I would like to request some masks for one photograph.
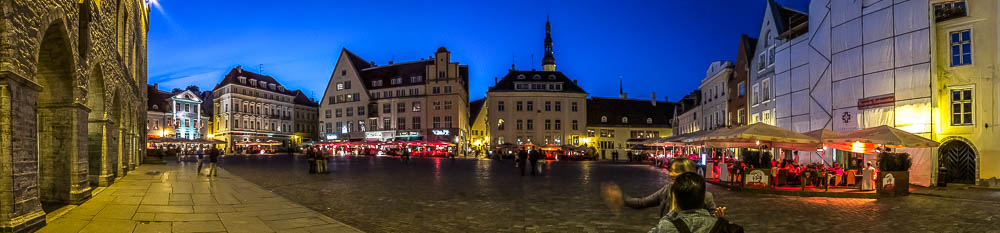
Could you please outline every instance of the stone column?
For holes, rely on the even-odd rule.
[[[11,74],[0,76],[0,232],[32,232],[46,225],[46,215],[41,206],[38,181],[37,132],[36,124],[37,114],[36,108],[30,107],[11,107],[15,106],[36,106],[39,86],[18,76]]]
[[[70,203],[76,204],[80,204],[91,197],[91,188],[88,176],[88,155],[87,151],[88,139],[87,131],[89,110],[84,103],[78,100],[68,110],[74,118],[71,135],[70,158],[71,165],[70,178]]]
[[[109,124],[114,124],[107,120],[90,120],[89,123],[88,151],[89,155],[89,179],[91,183],[101,187],[106,187],[113,183],[114,178],[110,163],[109,154],[112,154],[110,147],[114,142],[109,135]]]

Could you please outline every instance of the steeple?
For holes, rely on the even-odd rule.
[[[553,54],[552,42],[551,33],[551,26],[547,16],[545,27],[545,31],[546,35],[544,43],[545,43],[544,56],[542,62],[544,72],[545,71],[555,71],[555,60]]]

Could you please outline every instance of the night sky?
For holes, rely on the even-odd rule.
[[[273,76],[289,89],[304,89],[305,93],[317,98],[322,95],[341,48],[346,48],[365,59],[383,65],[390,61],[403,62],[428,58],[440,45],[452,52],[452,61],[470,65],[470,101],[483,97],[494,78],[505,75],[513,62],[521,70],[541,69],[545,21],[547,14],[551,20],[557,69],[575,80],[592,96],[613,97],[618,95],[618,77],[622,77],[630,98],[648,98],[654,90],[660,100],[665,95],[675,101],[697,87],[711,61],[735,59],[739,37],[743,33],[756,37],[766,4],[764,0],[548,1],[298,1],[203,1],[159,0],[160,8],[151,12],[148,46],[149,83],[160,83],[160,89],[182,88],[194,84],[205,90],[212,89],[233,66],[243,65],[246,70],[257,72],[262,64],[263,73]],[[780,4],[804,11],[808,8],[808,0],[778,0]]]

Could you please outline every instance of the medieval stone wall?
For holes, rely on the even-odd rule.
[[[45,214],[41,207],[43,202],[57,204],[77,204],[89,198],[92,187],[108,185],[141,163],[145,141],[145,121],[146,45],[148,25],[148,7],[142,0],[86,0],[78,1],[36,0],[0,1],[0,119],[0,168],[0,216],[0,232],[21,232],[32,231],[44,226]]]

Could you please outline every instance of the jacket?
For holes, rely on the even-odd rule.
[[[639,209],[651,207],[658,205],[660,206],[660,217],[665,216],[670,209],[671,205],[670,192],[670,184],[664,186],[652,194],[640,198],[627,196],[623,197],[624,205],[631,208]],[[705,209],[709,211],[714,211],[716,207],[713,196],[711,192],[706,191],[704,201]]]
[[[688,227],[691,232],[710,232],[718,220],[718,219],[712,216],[707,210],[701,209],[695,209],[693,210],[686,210],[678,212],[670,212],[668,215],[661,218],[657,225],[652,228],[649,232],[651,233],[674,232],[679,232],[671,221],[677,219],[682,220]]]

